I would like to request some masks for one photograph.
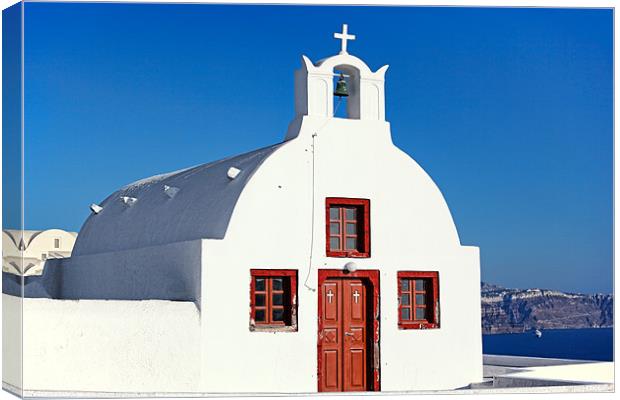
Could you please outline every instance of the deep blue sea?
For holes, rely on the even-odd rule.
[[[483,335],[483,354],[510,355],[553,358],[613,361],[613,328],[594,328],[587,329],[542,330],[542,336],[538,339],[532,332],[522,333],[503,334]]]

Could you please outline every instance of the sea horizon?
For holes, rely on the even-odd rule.
[[[522,333],[495,333],[482,335],[483,347],[483,354],[503,355],[581,360],[602,361],[613,361],[613,327],[599,327],[595,328],[577,328],[541,329],[542,337],[536,337],[532,330]]]

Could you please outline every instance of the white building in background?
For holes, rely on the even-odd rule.
[[[77,237],[77,232],[69,232],[58,229],[50,229],[46,230],[2,230],[2,265],[3,271],[12,274],[28,276],[41,275],[47,259],[57,259],[70,257],[74,245]]]
[[[461,245],[449,208],[436,184],[414,160],[393,144],[389,124],[385,119],[384,78],[387,65],[373,72],[363,61],[347,52],[346,42],[353,38],[344,28],[341,53],[313,64],[305,55],[295,76],[296,114],[282,143],[238,156],[136,182],[112,194],[95,209],[82,228],[71,258],[57,262],[64,272],[54,298],[26,298],[23,302],[23,377],[9,369],[4,375],[5,387],[33,395],[70,392],[173,393],[292,393],[326,391],[406,391],[462,388],[482,380],[479,248]],[[348,88],[347,117],[334,118],[334,102],[344,101],[333,93],[341,72]],[[4,294],[5,322],[17,323],[19,298]],[[16,351],[4,365],[19,364]]]

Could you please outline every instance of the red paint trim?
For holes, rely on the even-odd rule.
[[[250,330],[254,331],[265,330],[279,330],[289,332],[298,330],[297,321],[297,270],[289,269],[250,269]],[[255,277],[263,277],[267,278],[274,277],[284,277],[289,278],[290,286],[290,294],[288,307],[290,307],[290,326],[283,322],[276,322],[267,324],[261,323],[256,323],[255,318]],[[265,310],[266,315],[270,313],[271,308],[266,305]],[[266,304],[270,301],[266,295]]]
[[[326,255],[329,257],[337,257],[341,258],[345,257],[354,258],[370,258],[370,200],[366,199],[352,198],[344,198],[328,197],[326,200],[326,235]],[[362,220],[357,222],[363,224],[360,231],[363,233],[362,250],[346,251],[332,251],[330,248],[330,205],[351,206],[356,206],[362,208]]]
[[[440,327],[439,308],[439,276],[437,271],[398,271],[397,274],[398,300],[398,325],[399,329],[437,329]],[[401,308],[400,301],[402,292],[401,289],[401,279],[415,279],[418,278],[430,279],[432,283],[432,320],[401,320]],[[411,317],[414,318],[415,308],[411,305]]]
[[[321,354],[322,349],[321,334],[323,327],[321,316],[321,312],[323,304],[320,287],[329,278],[359,278],[367,280],[372,287],[373,313],[373,347],[366,350],[370,356],[368,362],[373,371],[373,378],[370,384],[370,391],[380,391],[380,357],[379,334],[380,325],[379,316],[379,303],[380,297],[379,274],[379,270],[358,270],[354,272],[345,272],[341,270],[329,269],[318,269],[318,284],[317,288],[318,302],[318,313],[317,317],[318,321],[317,340],[317,390],[320,391],[322,359]]]

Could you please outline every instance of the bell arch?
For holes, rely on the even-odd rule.
[[[338,70],[348,76],[347,81],[349,95],[346,101],[347,105],[347,118],[358,120],[372,120],[385,121],[384,76],[388,66],[386,65],[373,72],[369,68],[362,60],[349,54],[340,54],[320,61],[315,65],[307,56],[302,56],[302,68],[295,72],[295,105],[297,117],[306,116],[313,116],[329,118],[334,117],[334,76],[338,76]]]
[[[334,67],[333,72],[337,80],[340,72],[342,72],[345,76],[345,80],[347,85],[348,95],[346,98],[346,119],[361,119],[360,104],[360,73],[359,69],[351,65],[341,64]],[[337,101],[336,96],[331,97],[332,102]],[[334,118],[336,113],[334,106]]]

